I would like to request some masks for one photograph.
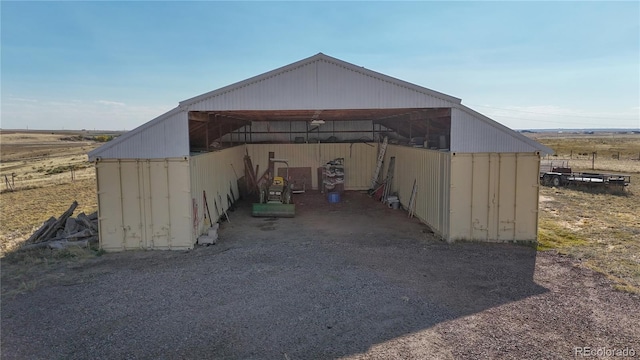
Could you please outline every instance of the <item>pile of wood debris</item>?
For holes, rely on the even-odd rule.
[[[70,207],[57,219],[53,217],[43,223],[43,225],[36,231],[30,237],[20,249],[25,250],[39,248],[64,249],[71,246],[86,247],[98,243],[98,222],[97,211],[89,215],[81,213],[75,218],[71,217],[78,204],[75,200]]]

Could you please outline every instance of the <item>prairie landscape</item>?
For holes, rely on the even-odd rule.
[[[533,133],[527,135],[553,149],[556,153],[541,160],[570,166],[574,171],[595,171],[631,174],[631,183],[623,193],[614,194],[596,189],[540,187],[539,250],[556,252],[577,259],[585,266],[610,277],[619,289],[640,293],[640,216],[640,148],[640,134],[581,134]],[[88,163],[87,152],[102,144],[96,138],[104,135],[76,131],[62,132],[34,131],[27,132],[1,131],[0,138],[1,159],[0,174],[2,181],[0,199],[0,211],[2,215],[2,226],[0,230],[0,251],[4,254],[16,248],[39,226],[51,216],[59,216],[75,199],[79,204],[78,211],[89,213],[97,210],[94,164]],[[12,181],[15,191],[10,191],[7,184]]]
[[[558,164],[565,164],[574,171],[631,174],[631,182],[625,191],[621,192],[599,189],[540,186],[539,238],[539,250],[551,250],[576,259],[588,268],[605,274],[614,281],[616,289],[640,293],[640,215],[640,134],[607,133],[603,134],[533,134],[533,138],[553,149],[557,153],[542,160]]]
[[[370,359],[375,358],[491,359],[498,358],[572,358],[578,347],[603,347],[639,351],[638,307],[640,299],[640,189],[638,163],[633,154],[640,149],[640,137],[627,136],[621,149],[618,137],[537,138],[557,152],[550,160],[565,162],[575,170],[631,173],[631,184],[623,191],[540,186],[538,249],[507,244],[462,243],[446,244],[429,233],[425,226],[356,192],[342,208],[317,212],[318,206],[327,206],[325,199],[306,193],[295,219],[252,218],[249,204],[240,203],[231,222],[221,223],[222,240],[214,246],[199,246],[192,251],[133,251],[106,254],[96,249],[35,250],[15,251],[33,231],[51,216],[59,216],[74,199],[80,203],[76,211],[93,212],[97,206],[95,176],[85,152],[100,144],[87,140],[68,140],[64,134],[25,134],[2,138],[2,175],[16,173],[14,189],[0,192],[1,242],[2,353],[8,358],[201,358],[205,357]],[[338,225],[328,230],[314,228],[318,220]],[[597,151],[599,155],[593,162],[583,154]],[[72,180],[68,164],[79,168]],[[180,341],[178,334],[192,334]]]
[[[30,131],[26,132],[1,130],[0,135],[0,208],[2,226],[0,228],[0,253],[3,254],[17,247],[38,227],[51,216],[58,216],[66,210],[73,201],[77,200],[79,204],[77,212],[83,211],[89,213],[97,210],[97,202],[95,182],[95,171],[92,164],[88,161],[87,152],[102,144],[99,140],[106,140],[113,135],[98,134],[81,131]]]

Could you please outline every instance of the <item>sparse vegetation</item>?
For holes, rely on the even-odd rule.
[[[95,141],[100,142],[106,142],[110,141],[114,139],[114,136],[112,135],[99,135],[94,137]]]
[[[97,210],[97,200],[95,179],[88,179],[67,183],[11,192],[0,193],[0,212],[2,216],[2,226],[0,230],[0,253],[4,254],[13,249],[20,244],[38,227],[51,216],[59,214],[65,211],[70,203],[77,199],[79,205],[76,212],[84,212],[88,214]]]
[[[597,189],[575,188],[554,188],[542,186],[540,191],[541,197],[539,219],[539,250],[552,250],[579,260],[587,267],[606,275],[616,283],[615,288],[622,291],[633,293],[640,293],[640,216],[640,161],[627,159],[623,160],[623,155],[628,157],[640,150],[640,137],[636,136],[621,143],[618,138],[603,137],[595,138],[537,139],[558,152],[561,158],[566,158],[574,171],[591,171],[592,160],[588,159],[575,159],[576,152],[588,152],[595,148],[601,154],[605,151],[620,151],[621,159],[602,156],[597,157],[593,169],[604,172],[621,172],[631,174],[631,185],[623,192],[610,192]],[[569,159],[571,149],[574,149],[574,159]]]

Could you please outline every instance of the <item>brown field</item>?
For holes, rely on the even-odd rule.
[[[66,183],[72,181],[72,168],[74,179],[90,179],[94,177],[93,165],[88,162],[87,153],[101,144],[91,140],[91,136],[77,132],[17,132],[1,131],[0,136],[0,190],[4,192],[9,189],[8,182],[13,188],[20,189]]]
[[[95,171],[92,164],[88,162],[87,152],[97,147],[100,143],[83,138],[87,135],[80,132],[17,132],[1,131],[0,136],[0,207],[0,254],[4,254],[17,246],[39,226],[51,216],[58,216],[64,212],[75,199],[79,204],[76,214],[82,211],[89,213],[97,210],[97,203],[95,181]],[[7,184],[13,182],[14,191],[9,191]],[[72,181],[72,167],[74,180]]]

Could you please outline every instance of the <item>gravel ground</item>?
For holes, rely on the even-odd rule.
[[[230,213],[231,223],[222,223],[219,244],[184,252],[139,251],[105,255],[68,267],[50,267],[47,282],[41,282],[36,288],[17,295],[2,295],[2,359],[175,359],[198,358],[287,359],[336,358],[369,359],[401,358],[416,359],[573,358],[574,347],[633,349],[640,358],[640,297],[612,290],[607,278],[580,266],[578,261],[516,245],[464,243],[447,244],[435,239],[423,224],[406,218],[406,213],[381,206],[359,193],[348,193],[341,204],[326,204],[319,196],[309,194],[297,197],[297,216],[292,219],[250,218],[248,205]],[[11,266],[3,263],[3,271],[13,271]]]

